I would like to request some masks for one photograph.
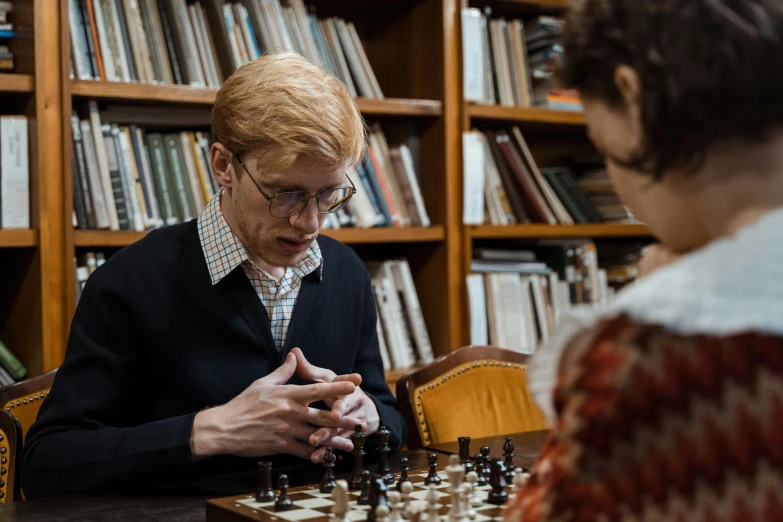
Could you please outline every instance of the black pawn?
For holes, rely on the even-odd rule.
[[[382,478],[387,485],[394,485],[395,480],[390,468],[388,459],[388,455],[391,450],[389,445],[390,431],[384,426],[382,424],[377,432],[377,438],[378,450],[380,454],[380,458],[378,470]]]
[[[508,494],[506,491],[507,484],[504,477],[505,471],[505,467],[499,458],[492,459],[490,478],[490,484],[492,488],[488,495],[487,500],[490,504],[499,505],[504,504],[508,499]]]
[[[348,481],[350,491],[351,490],[359,490],[362,488],[363,484],[362,474],[364,470],[363,459],[365,452],[363,448],[365,444],[367,436],[366,434],[362,433],[362,426],[358,423],[355,427],[355,432],[350,436],[354,446],[352,452],[354,459],[353,468]]]
[[[474,465],[471,461],[470,454],[470,447],[471,437],[458,437],[460,462],[464,465],[465,469],[465,476],[469,473],[474,470]]]
[[[482,465],[481,472],[488,480],[491,472],[490,449],[488,446],[483,446],[480,451],[482,456]]]
[[[483,459],[485,459],[481,453],[476,454],[474,459],[475,463],[475,470],[478,476],[478,481],[477,479],[476,485],[480,487],[485,486],[489,484],[489,479],[484,473]]]
[[[429,472],[423,484],[428,485],[433,484],[437,486],[441,484],[442,480],[437,473],[437,455],[433,453],[429,455],[428,459],[429,465]]]
[[[400,460],[400,467],[401,473],[400,478],[396,485],[396,490],[401,493],[402,484],[405,482],[411,482],[408,476],[409,466],[409,461],[407,457],[405,457]]]
[[[331,493],[336,486],[336,479],[334,470],[336,459],[332,448],[327,448],[323,463],[324,471],[321,482],[319,486],[319,491],[322,493]]]
[[[275,503],[274,507],[275,511],[287,511],[293,509],[293,503],[289,497],[287,493],[288,485],[288,478],[286,474],[280,474],[278,481],[278,487],[280,491],[279,495]]]
[[[505,479],[508,484],[513,483],[513,480],[516,474],[515,470],[515,466],[513,461],[514,453],[514,445],[512,441],[511,437],[507,437],[503,448],[504,450],[504,465],[506,470],[505,473]]]
[[[370,510],[367,517],[367,522],[375,522],[376,518],[376,508],[380,505],[389,505],[387,493],[388,489],[386,484],[382,477],[376,477],[371,481],[370,498]]]
[[[364,470],[362,474],[362,485],[359,497],[356,504],[363,505],[369,505],[370,503],[371,474],[369,470]]]
[[[262,461],[258,463],[259,475],[259,486],[255,496],[256,501],[262,503],[266,503],[275,501],[275,494],[272,485],[272,479],[271,475],[272,463],[268,461]]]

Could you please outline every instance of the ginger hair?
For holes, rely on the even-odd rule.
[[[366,125],[356,104],[344,83],[332,74],[295,53],[275,53],[265,55],[238,68],[224,83],[218,93],[212,112],[212,138],[237,155],[250,154],[257,159],[257,170],[280,171],[288,169],[303,155],[329,166],[335,166],[344,161],[348,167],[358,164],[363,156],[367,134]]]

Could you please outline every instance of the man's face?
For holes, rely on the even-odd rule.
[[[347,180],[344,163],[335,167],[319,165],[313,158],[300,157],[290,169],[280,172],[257,171],[256,160],[250,155],[243,155],[241,159],[247,171],[239,163],[236,158],[232,162],[234,173],[231,190],[225,195],[230,195],[231,209],[240,237],[252,255],[257,256],[266,263],[275,267],[288,267],[296,264],[304,258],[310,244],[316,239],[325,215],[318,212],[316,198],[311,198],[303,210],[297,214],[286,218],[274,217],[270,212],[270,203],[259,190],[270,197],[282,192],[305,191],[314,196],[328,189],[347,185]],[[251,174],[255,182],[250,179]]]

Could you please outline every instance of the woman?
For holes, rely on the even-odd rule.
[[[604,156],[616,191],[662,243],[650,255],[665,263],[619,293],[613,304],[600,312],[578,310],[563,323],[556,339],[538,349],[530,372],[531,387],[553,430],[528,483],[506,512],[509,521],[594,521],[629,520],[694,521],[783,520],[783,2],[777,0],[573,0],[563,40],[565,54],[561,75],[564,85],[581,91],[591,139]]]

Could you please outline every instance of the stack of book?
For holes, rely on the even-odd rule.
[[[14,29],[12,20],[13,6],[12,2],[4,0],[0,0],[0,72],[10,72],[14,70],[14,56],[10,49],[10,41],[14,34]]]
[[[582,106],[577,93],[556,88],[554,80],[555,64],[562,55],[562,47],[559,42],[564,20],[558,17],[540,16],[526,20],[518,19],[492,18],[491,8],[486,7],[483,12],[477,8],[466,8],[462,10],[463,76],[464,97],[468,101],[512,107],[543,107],[560,110],[582,111]]]
[[[298,53],[341,78],[354,96],[381,99],[383,95],[354,25],[336,17],[318,19],[313,11],[308,11],[302,0],[245,0],[230,2],[219,0],[201,0],[187,3],[180,0],[69,0],[69,17],[72,54],[72,77],[81,80],[100,80],[154,84],[183,84],[198,87],[218,88],[226,77],[240,66],[270,52],[289,51]]]
[[[599,248],[590,240],[569,241],[542,241],[538,244],[543,253],[531,250],[510,250],[476,249],[467,282],[471,327],[471,343],[477,345],[491,344],[526,353],[533,353],[540,342],[545,341],[552,335],[562,314],[574,305],[602,306],[610,301],[618,289],[634,280],[642,245],[610,245]],[[598,254],[604,247],[608,252],[604,255]]]
[[[28,146],[28,121],[26,116],[20,115],[10,116],[0,116],[0,228],[30,228],[30,186]]]
[[[27,369],[3,342],[0,340],[0,389],[13,384],[17,382],[22,381],[27,374]]]

